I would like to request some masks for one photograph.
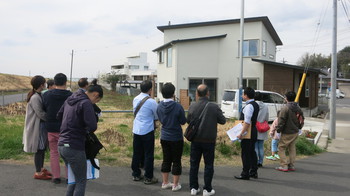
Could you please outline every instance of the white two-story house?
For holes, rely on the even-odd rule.
[[[239,50],[240,34],[240,19],[234,19],[232,20],[225,20],[205,22],[158,26],[157,28],[164,33],[164,45],[152,50],[158,54],[158,60],[157,71],[158,97],[162,99],[160,91],[163,84],[167,82],[172,82],[176,87],[176,96],[181,98],[183,90],[187,89],[189,100],[194,102],[196,88],[199,84],[203,83],[207,84],[210,90],[210,101],[216,102],[220,102],[225,89],[239,88],[238,84],[240,72]],[[264,68],[263,63],[251,60],[255,58],[270,61],[275,61],[276,55],[276,46],[283,45],[270,21],[267,17],[245,18],[244,31],[244,44],[243,54],[244,58],[243,79],[243,87],[249,86],[258,89],[264,89]]]

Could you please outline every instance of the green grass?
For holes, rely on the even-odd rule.
[[[299,136],[297,142],[296,141],[296,146],[297,154],[300,155],[312,155],[320,153],[324,151],[316,145],[311,143],[310,140],[309,142],[305,136]]]
[[[0,159],[18,159],[22,158],[25,154],[22,149],[23,149],[22,141],[24,122],[24,117],[23,115],[13,116],[4,115],[0,115]]]

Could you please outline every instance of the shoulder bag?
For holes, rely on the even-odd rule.
[[[202,117],[203,115],[206,111],[207,105],[208,107],[209,101],[205,106],[200,115],[198,118],[195,118],[191,120],[184,134],[184,137],[189,141],[193,141],[194,138],[198,130],[199,126],[201,123]]]

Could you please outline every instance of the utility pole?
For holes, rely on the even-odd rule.
[[[238,116],[240,119],[240,115],[242,110],[242,99],[243,83],[243,50],[244,32],[244,0],[241,0],[241,11],[240,28],[240,46],[239,50],[240,66],[239,86],[239,95],[238,112]]]
[[[334,140],[336,136],[336,123],[335,125],[336,116],[335,118],[336,112],[336,93],[337,83],[336,79],[337,75],[337,0],[333,0],[333,21],[332,42],[332,52],[331,73],[331,88],[330,117],[329,137]]]
[[[70,88],[72,91],[72,76],[73,62],[74,50],[72,50],[71,57],[71,63],[70,78]]]

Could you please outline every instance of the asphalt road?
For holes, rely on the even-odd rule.
[[[217,195],[229,196],[236,195],[258,196],[263,195],[290,196],[301,195],[330,196],[328,195],[345,196],[350,195],[350,173],[349,168],[350,158],[350,154],[334,153],[325,152],[319,155],[297,161],[297,171],[293,172],[281,172],[274,169],[275,165],[267,165],[263,168],[259,170],[259,179],[247,181],[234,180],[233,176],[239,174],[241,169],[238,167],[216,167],[214,176],[213,185]],[[170,190],[161,190],[160,183],[153,185],[145,185],[141,182],[133,182],[130,177],[131,172],[130,168],[122,167],[103,167],[101,171],[101,178],[89,181],[87,185],[86,195],[91,196],[124,195],[156,195],[189,195],[188,172],[190,168],[185,168],[180,180],[184,188],[178,192],[174,193]],[[35,195],[48,195],[52,196],[65,195],[66,185],[64,184],[55,185],[49,181],[36,180],[32,179],[34,167],[30,165],[12,165],[0,163],[1,170],[0,187],[0,195],[8,196]],[[200,171],[200,186],[203,186],[203,173]],[[160,178],[160,171],[156,168],[155,176]]]

